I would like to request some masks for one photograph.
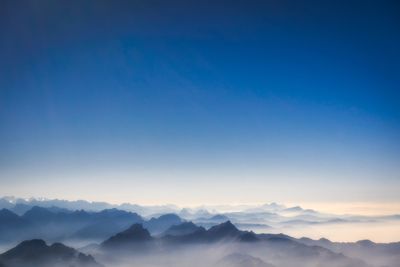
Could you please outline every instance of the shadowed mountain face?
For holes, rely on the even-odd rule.
[[[302,266],[351,267],[368,267],[369,265],[358,259],[353,259],[318,246],[308,246],[288,236],[271,234],[263,235],[258,235],[254,233],[237,229],[229,220],[228,221],[206,230],[191,223],[185,223],[172,227],[158,237],[151,237],[150,233],[140,224],[133,225],[128,229],[110,238],[102,243],[100,255],[105,259],[110,255],[118,255],[119,260],[127,257],[129,263],[143,257],[156,258],[170,257],[178,251],[186,251],[190,256],[193,252],[193,257],[204,257],[216,260],[207,264],[211,266],[236,267],[269,267],[273,266],[290,267],[302,261]],[[214,259],[219,252],[228,256],[222,259]],[[177,266],[183,261],[177,260]],[[172,231],[175,235],[167,234]],[[230,251],[232,255],[225,254]],[[202,252],[207,254],[202,256]],[[164,266],[155,264],[154,266]],[[184,232],[189,229],[188,233]]]
[[[241,232],[229,221],[227,221],[225,222],[215,226],[212,227],[207,231],[211,234],[209,235],[222,236],[236,236]]]
[[[154,234],[158,234],[163,232],[167,230],[170,226],[181,224],[183,221],[178,215],[174,214],[166,214],[156,218],[151,218],[150,220],[143,223],[144,227]]]
[[[56,243],[50,246],[49,246],[42,240],[32,240],[28,241],[24,241],[14,248],[0,255],[0,261],[3,266],[10,267],[51,267],[55,266],[60,267],[101,267],[101,265],[96,262],[92,256],[81,253],[72,248],[66,246],[60,243]]]
[[[176,245],[194,243],[207,243],[221,241],[245,241],[240,238],[253,233],[239,230],[229,221],[218,225],[206,230],[202,227],[197,226],[192,223],[183,223],[170,228],[158,238],[152,238],[148,230],[147,230],[140,224],[134,224],[128,229],[111,237],[102,243],[102,247],[108,249],[124,248],[128,249],[132,246],[136,246],[140,243],[148,242],[150,241],[167,244],[170,243]],[[168,234],[169,233],[174,233],[174,235]],[[254,234],[254,238],[257,239],[257,238]]]
[[[203,228],[198,226],[191,222],[185,222],[178,225],[174,225],[167,229],[162,235],[165,236],[183,236],[187,235],[192,234],[198,231],[202,231],[206,229]]]
[[[29,227],[29,222],[17,215],[10,211],[6,209],[2,209],[1,211],[0,209],[0,242],[19,240],[19,237],[21,232]]]
[[[100,212],[73,211],[69,211],[62,209],[52,208],[33,207],[21,216],[20,216],[6,209],[0,210],[0,243],[37,238],[60,242],[68,239],[100,241],[127,228],[134,223],[140,223],[144,221],[140,216],[135,213],[128,212],[115,209],[104,210]]]
[[[118,249],[125,248],[131,246],[135,245],[133,246],[141,245],[149,241],[153,240],[148,230],[143,228],[142,224],[135,224],[126,230],[111,237],[103,242],[102,245],[105,248]]]
[[[220,267],[290,267],[297,266],[299,262],[305,267],[380,267],[384,266],[397,267],[394,260],[390,264],[368,265],[363,261],[364,257],[349,257],[346,251],[338,253],[322,246],[305,244],[305,242],[319,242],[311,240],[297,239],[281,234],[256,234],[252,232],[239,230],[228,220],[207,230],[192,223],[187,222],[171,227],[159,236],[153,237],[148,230],[144,228],[142,224],[133,224],[127,229],[107,239],[99,246],[92,246],[84,250],[96,256],[97,260],[107,266],[119,267],[136,266],[146,266],[158,267],[171,266],[184,267],[189,265],[195,267],[211,266]],[[99,266],[93,258],[59,243],[48,246],[43,240],[33,240],[24,242],[0,256],[0,263],[8,267],[42,267]],[[371,253],[380,253],[384,247],[372,242],[363,241],[351,244]],[[386,257],[399,255],[400,249],[393,245],[385,248]],[[328,240],[321,240],[325,245],[333,243]],[[8,214],[13,218],[13,214]]]
[[[215,226],[214,226],[207,230],[205,228],[196,226],[192,223],[185,223],[172,227],[162,234],[160,240],[163,242],[171,242],[177,244],[204,243],[207,243],[221,241],[245,241],[247,235],[252,235],[253,233],[246,231],[241,231],[236,228],[230,221],[228,221]],[[168,234],[172,232],[176,234]]]
[[[163,232],[172,226],[180,224],[184,221],[180,217],[174,214],[167,214],[145,221],[139,214],[116,209],[108,209],[98,212],[88,212],[83,210],[71,211],[54,207],[48,208],[39,207],[35,206],[30,209],[20,216],[6,209],[0,210],[0,243],[18,240],[22,240],[36,238],[42,238],[57,242],[62,242],[66,240],[89,240],[92,242],[99,242],[127,228],[134,223],[143,223],[146,229],[153,234],[158,234]]]
[[[0,209],[5,208],[21,216],[35,206],[44,208],[54,214],[81,213],[81,217],[85,217],[85,213],[92,214],[100,213],[104,209],[109,210],[118,209],[129,214],[136,212],[150,220],[137,219],[126,222],[120,218],[111,222],[98,221],[83,225],[74,223],[70,224],[61,231],[57,231],[57,224],[61,223],[51,215],[42,223],[51,223],[54,231],[41,231],[38,223],[29,235],[26,229],[18,233],[14,232],[8,240],[6,235],[0,234],[0,242],[14,240],[19,234],[23,233],[18,240],[37,238],[45,238],[54,242],[65,242],[69,239],[87,239],[86,244],[92,242],[99,242],[125,229],[134,223],[143,223],[152,235],[160,234],[172,226],[179,224],[184,221],[191,221],[197,225],[208,228],[229,220],[241,229],[258,232],[285,233],[297,236],[309,235],[320,238],[318,233],[324,233],[325,237],[339,238],[334,234],[338,228],[338,235],[351,236],[352,239],[361,234],[355,234],[350,230],[357,227],[359,233],[365,232],[365,236],[361,236],[362,239],[374,236],[377,231],[388,231],[392,229],[395,233],[384,239],[392,239],[397,242],[397,233],[396,229],[400,224],[400,215],[374,216],[347,215],[329,214],[296,206],[290,207],[275,203],[260,205],[216,206],[205,206],[194,208],[180,208],[172,205],[152,206],[141,206],[133,204],[116,205],[98,202],[32,199],[27,200],[10,197],[0,198]],[[35,217],[30,214],[31,220]],[[45,229],[49,229],[47,224]],[[364,231],[360,230],[361,226]]]

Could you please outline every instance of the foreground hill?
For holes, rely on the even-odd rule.
[[[72,248],[66,246],[60,243],[55,243],[49,246],[42,240],[31,240],[29,241],[25,241],[19,244],[19,245],[0,255],[0,266],[9,267],[55,267],[53,266],[62,267],[99,267],[103,266],[96,262],[92,256],[81,253]]]

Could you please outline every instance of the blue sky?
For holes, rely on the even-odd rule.
[[[210,3],[198,1],[89,1],[82,3],[66,1],[1,1],[0,13],[0,195],[34,196],[146,203],[239,203],[273,201],[291,202],[312,201],[400,201],[399,99],[400,65],[399,5],[394,1],[249,1],[218,1]]]

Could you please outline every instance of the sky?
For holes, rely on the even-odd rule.
[[[98,200],[114,203],[128,202],[143,204],[171,203],[181,205],[259,203],[275,201],[285,203],[400,203],[400,6],[398,1],[159,1],[89,1],[24,1],[4,0],[0,5],[0,195]]]

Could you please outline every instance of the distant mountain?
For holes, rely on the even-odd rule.
[[[148,230],[144,228],[142,224],[134,224],[126,230],[115,235],[104,241],[101,246],[106,249],[115,249],[128,248],[132,246],[142,246],[147,242],[153,240]]]
[[[187,220],[191,220],[201,218],[206,218],[211,216],[214,215],[207,210],[203,209],[196,209],[184,208],[179,212],[179,216]]]
[[[243,232],[237,229],[230,221],[226,221],[226,222],[220,224],[212,227],[207,231],[207,234],[210,239],[218,240],[222,239],[233,238],[231,239],[236,238],[243,233]]]
[[[153,234],[157,234],[161,233],[165,231],[172,226],[181,224],[183,221],[178,215],[174,214],[166,214],[156,218],[151,218],[150,220],[143,223],[143,226],[147,229]]]
[[[113,209],[108,209],[97,213],[92,213],[91,216],[90,223],[74,233],[71,237],[75,239],[82,239],[103,240],[108,237],[117,233],[125,229],[134,223],[143,223],[144,221],[142,217],[137,214],[121,210]]]
[[[181,236],[190,234],[194,233],[198,231],[204,230],[205,229],[196,225],[192,222],[185,222],[178,225],[174,225],[167,229],[162,235],[163,236],[168,236],[166,235],[175,236]]]
[[[1,210],[0,211],[0,241],[7,242],[12,241],[16,241],[20,239],[22,231],[27,228],[27,227],[30,223],[16,214],[7,209],[3,209]]]
[[[1,209],[0,212],[0,223],[1,221],[0,227],[10,226],[14,226],[25,223],[24,222],[24,220],[18,216],[18,215],[7,209]]]
[[[396,214],[380,216],[340,215],[322,213],[311,209],[307,209],[299,206],[287,206],[277,203],[269,203],[261,205],[235,205],[203,206],[192,208],[182,208],[172,205],[145,206],[127,203],[116,205],[103,202],[91,202],[83,200],[72,201],[53,199],[34,198],[26,199],[11,197],[0,198],[0,209],[4,208],[8,209],[21,216],[35,206],[45,208],[54,213],[69,213],[79,210],[83,210],[88,213],[99,212],[106,209],[117,209],[137,213],[147,218],[156,218],[151,222],[144,226],[153,234],[160,234],[173,225],[180,224],[178,221],[164,225],[155,221],[156,219],[164,214],[177,214],[181,217],[181,222],[185,220],[191,221],[202,227],[208,228],[225,221],[230,220],[244,229],[256,231],[273,231],[278,229],[283,232],[287,230],[297,228],[299,231],[310,225],[341,225],[355,222],[360,223],[393,222],[400,223],[400,215]],[[68,237],[71,232],[54,236],[53,240]],[[96,235],[94,229],[92,236],[103,238],[107,235]],[[114,233],[122,230],[119,228],[114,231],[108,231],[107,234]],[[3,238],[0,235],[0,243]],[[82,232],[76,234],[78,237]],[[106,225],[103,222],[99,225]],[[74,229],[78,232],[80,229]],[[94,226],[95,229],[100,227]]]
[[[22,215],[22,218],[33,223],[41,224],[49,222],[55,220],[57,216],[57,214],[53,212],[46,208],[35,206]]]
[[[290,212],[300,212],[304,210],[299,206],[294,206],[296,207],[292,207],[284,209],[283,211]]]
[[[176,244],[201,243],[212,243],[222,241],[230,242],[234,241],[241,242],[251,242],[258,241],[258,239],[254,233],[246,231],[241,231],[234,226],[230,221],[228,221],[212,227],[206,231],[203,227],[191,228],[194,230],[186,234],[176,235],[164,235],[162,238],[164,242],[172,242]]]
[[[85,210],[91,212],[97,212],[106,209],[110,209],[115,208],[131,212],[135,212],[140,214],[144,216],[148,216],[152,214],[159,214],[172,213],[179,212],[179,208],[173,205],[147,206],[143,206],[134,204],[126,203],[119,205],[115,205],[104,202],[92,202],[84,200],[80,200],[72,201],[55,199],[35,198],[31,198],[27,199],[12,197],[2,197],[0,200],[0,208],[6,208],[14,211],[18,214],[21,215],[32,207],[35,206],[47,208],[56,207],[63,209],[70,210]]]
[[[217,215],[214,215],[206,217],[202,217],[196,218],[194,219],[195,223],[201,225],[205,227],[210,227],[223,222],[230,220],[226,215],[219,214],[215,214]]]
[[[55,266],[60,267],[101,267],[101,265],[96,262],[92,256],[81,253],[72,248],[66,246],[60,243],[56,243],[49,246],[42,240],[31,240],[29,241],[24,241],[15,247],[0,255],[0,267],[2,265],[6,267],[51,267]]]
[[[46,208],[35,206],[20,216],[6,209],[0,210],[0,242],[16,241],[37,238],[42,238],[53,241],[63,241],[67,239],[86,239],[94,241],[99,241],[103,240],[111,235],[121,231],[134,223],[142,223],[144,220],[138,214],[115,209],[109,209],[98,212],[87,212],[82,210],[74,211],[68,211],[54,207]]]
[[[362,240],[355,242],[333,242],[327,239],[323,238],[318,240],[314,240],[309,238],[301,238],[297,240],[297,241],[310,246],[317,246],[325,248],[336,253],[341,253],[349,257],[363,259],[372,264],[379,266],[400,266],[400,242],[388,243],[381,244],[379,243],[375,243],[369,240]]]
[[[110,266],[114,266],[112,260],[123,263],[124,259],[135,260],[139,256],[154,259],[163,254],[179,262],[179,258],[170,257],[176,253],[183,251],[189,252],[198,249],[215,256],[217,252],[228,256],[221,259],[216,258],[216,267],[266,267],[277,266],[281,267],[296,266],[300,261],[302,266],[313,267],[317,266],[332,267],[380,267],[384,266],[393,267],[398,267],[400,247],[400,243],[379,244],[366,240],[353,243],[336,243],[325,239],[315,240],[304,238],[298,239],[282,234],[256,234],[250,231],[241,231],[230,220],[207,229],[190,222],[185,222],[172,226],[161,235],[153,236],[142,224],[136,223],[117,233],[108,238],[99,245],[86,246],[85,252],[94,253],[102,260],[109,259]],[[56,265],[57,267],[82,266],[93,266],[80,261],[86,260],[91,264],[95,264],[90,256],[82,255],[72,249],[59,244],[48,246],[42,240],[30,240],[22,243],[15,248],[0,256],[0,263],[8,267],[31,267],[41,266],[48,267]],[[124,218],[128,214],[115,210],[108,210],[102,213],[95,213],[98,218],[108,217],[113,218],[120,216]],[[20,217],[9,211],[1,211],[0,214],[5,218],[15,219]],[[375,265],[369,266],[364,260]],[[27,262],[37,264],[27,266]],[[61,260],[65,261],[58,265]]]
[[[14,203],[7,197],[2,197],[4,198],[0,198],[0,209],[9,209],[9,210],[13,208],[15,204],[16,203]]]
[[[249,255],[247,254],[237,253],[233,253],[226,256],[216,263],[215,267],[275,267],[274,265],[267,263],[260,259]]]
[[[229,220],[227,222],[217,225],[206,231],[203,227],[199,227],[191,223],[184,223],[170,227],[160,238],[153,238],[148,230],[144,228],[142,224],[135,224],[126,230],[115,235],[103,242],[102,245],[105,248],[110,248],[123,247],[132,245],[136,245],[140,242],[146,241],[159,241],[165,244],[169,243],[174,244],[203,243],[210,243],[220,241],[237,241],[241,242],[252,241],[257,241],[257,238],[255,234],[251,232],[243,231],[238,230]]]
[[[174,235],[168,234],[164,234],[158,237],[152,237],[149,231],[144,228],[141,224],[135,224],[126,230],[115,235],[103,242],[101,246],[105,255],[109,255],[111,250],[114,256],[118,252],[119,258],[136,253],[141,256],[146,255],[157,257],[161,252],[173,253],[178,250],[184,250],[189,248],[214,249],[223,251],[235,248],[242,252],[239,254],[234,254],[218,262],[217,266],[241,267],[258,266],[256,267],[287,266],[293,266],[301,262],[303,266],[349,267],[370,267],[366,263],[359,259],[349,257],[344,255],[319,246],[309,246],[289,236],[281,234],[256,234],[252,232],[239,230],[230,221],[226,221],[207,230],[192,223],[184,223],[170,228],[165,232],[172,231]],[[260,258],[244,255],[246,250],[261,253],[262,258],[272,259],[270,264]],[[319,262],[324,265],[314,265]],[[187,228],[191,230],[186,232]]]

